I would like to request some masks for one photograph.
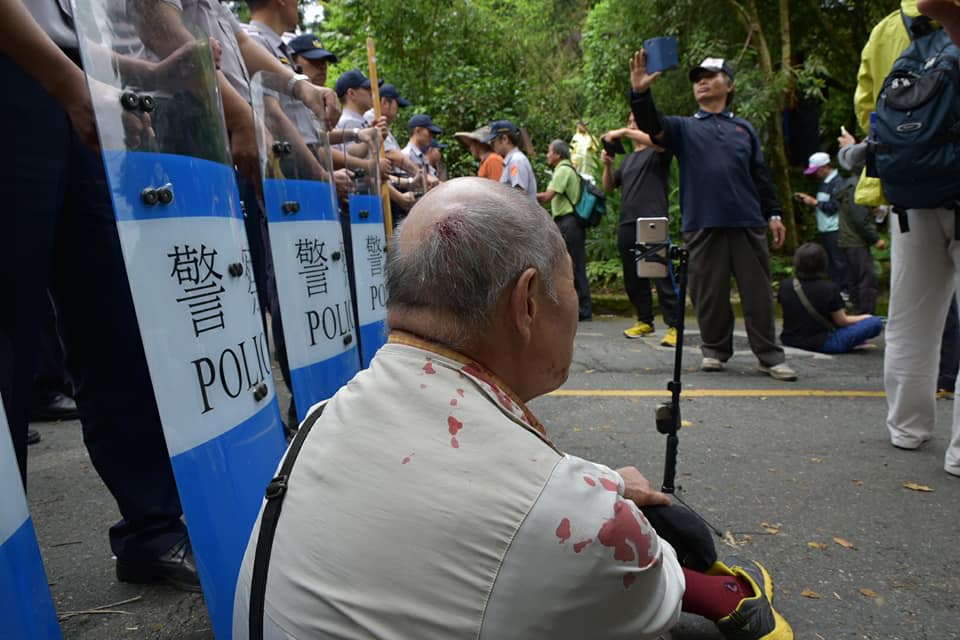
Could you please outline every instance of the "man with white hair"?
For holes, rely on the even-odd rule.
[[[651,490],[648,481],[633,467],[616,470],[559,451],[525,403],[564,384],[570,368],[577,323],[577,301],[570,260],[558,228],[529,197],[508,186],[480,178],[459,178],[439,185],[416,204],[389,246],[387,274],[389,340],[370,364],[328,402],[312,409],[291,449],[296,458],[272,485],[282,494],[282,517],[261,514],[250,540],[239,577],[234,610],[234,638],[246,638],[251,625],[266,638],[609,638],[655,638],[675,624],[682,608],[714,619],[728,638],[792,639],[791,627],[771,608],[772,580],[759,564],[737,560],[713,563],[706,574],[681,566],[673,545],[660,537],[638,507],[670,511],[668,496]]]

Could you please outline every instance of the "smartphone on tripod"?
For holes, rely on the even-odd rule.
[[[642,278],[664,278],[668,276],[668,253],[667,244],[669,240],[669,225],[667,217],[658,217],[656,218],[639,218],[636,222],[636,235],[638,244],[649,246],[663,244],[663,248],[659,250],[652,256],[637,261],[637,275]]]

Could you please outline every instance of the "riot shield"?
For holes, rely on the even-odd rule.
[[[24,491],[4,409],[0,402],[0,613],[3,629],[0,636],[13,638],[60,639],[61,634]]]
[[[231,638],[233,595],[243,553],[267,485],[285,448],[262,314],[258,303],[234,171],[228,149],[212,51],[208,39],[200,36],[163,57],[140,40],[136,27],[155,26],[155,17],[132,13],[156,9],[160,1],[75,0],[75,14],[80,46],[96,116],[105,167],[130,286],[158,408],[207,605],[217,638]]]
[[[323,126],[303,103],[288,92],[286,79],[261,71],[251,81],[251,92],[256,124],[262,176],[263,209],[266,213],[291,386],[301,422],[311,406],[330,397],[358,371],[360,364],[356,326],[350,292],[346,254],[341,230],[329,141]]]
[[[380,185],[379,139],[375,137],[358,143],[346,144],[345,149],[349,159],[349,180],[347,188],[346,200],[349,217],[349,248],[355,287],[355,294],[362,366],[367,367],[375,353],[386,341],[386,294],[385,283],[386,261],[386,241]]]

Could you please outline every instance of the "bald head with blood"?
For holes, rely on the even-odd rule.
[[[577,323],[577,302],[569,256],[555,223],[525,195],[508,186],[479,178],[460,178],[443,183],[419,201],[396,232],[388,254],[387,285],[387,322],[391,330],[406,331],[462,352],[500,376],[525,401],[561,386],[568,375]]]

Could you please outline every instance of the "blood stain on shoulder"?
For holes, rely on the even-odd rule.
[[[588,475],[584,475],[582,479],[586,482],[585,483],[592,487],[596,487],[596,481],[592,476]]]
[[[432,362],[428,357],[425,364],[422,369],[426,374],[431,375],[435,374],[436,372],[433,366]]]
[[[563,518],[556,529],[555,533],[561,544],[565,543],[571,536],[571,524],[569,518]]]
[[[411,453],[407,456],[405,456],[402,460],[401,464],[407,464],[411,462],[412,458],[415,454],[416,453]]]

